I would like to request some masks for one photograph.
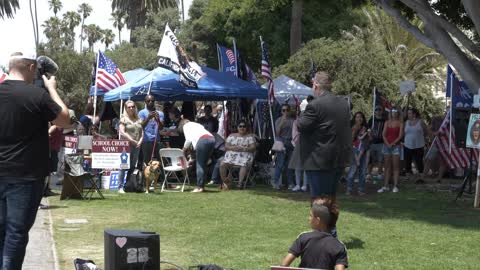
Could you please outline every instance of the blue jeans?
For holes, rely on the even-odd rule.
[[[359,192],[365,192],[365,179],[367,167],[366,160],[366,153],[365,151],[360,159],[360,166],[357,166],[356,160],[359,154],[360,154],[360,150],[358,149],[354,149],[354,155],[353,155],[349,171],[347,177],[347,191],[350,192],[353,190],[353,185],[355,173],[356,173],[358,169],[359,187],[359,189],[358,187]]]
[[[139,148],[132,146],[130,148],[130,169],[128,170],[120,170],[118,175],[119,183],[119,189],[125,186],[125,185],[128,180],[128,178],[135,168],[137,161],[139,156],[140,148]],[[127,179],[124,180],[125,174],[126,171],[127,173]]]
[[[221,157],[221,158],[213,160],[214,164],[213,170],[212,171],[212,175],[211,179],[214,183],[215,184],[219,184],[221,183],[220,172],[220,166],[221,162],[223,159],[223,157]]]
[[[196,149],[196,168],[197,188],[204,188],[205,182],[205,177],[207,170],[207,166],[208,160],[211,156],[214,149],[215,144],[215,140],[212,136],[212,138],[205,138],[201,139],[197,142]]]
[[[5,270],[21,270],[25,254],[27,244],[29,239],[28,234],[34,223],[39,205],[43,194],[44,182],[44,178],[34,181],[23,181],[13,178],[2,178],[0,181],[0,244],[2,255],[2,260],[0,260],[0,269]]]
[[[309,182],[310,186],[310,192],[312,198],[317,198],[325,195],[332,196],[336,196],[337,185],[339,180],[342,175],[343,169],[329,169],[327,170],[306,170],[305,172]]]
[[[282,141],[283,142],[286,149],[285,151],[281,152],[276,152],[275,168],[274,181],[274,185],[278,185],[279,186],[281,185],[280,181],[280,177],[284,168],[286,167],[288,168],[288,164],[293,151],[293,147],[291,143],[291,139],[287,139],[277,138],[277,139]],[[287,181],[288,185],[294,185],[294,179],[295,171],[294,169],[287,169]]]

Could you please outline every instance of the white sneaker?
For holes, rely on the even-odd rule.
[[[384,187],[380,188],[377,192],[379,193],[383,193],[389,191],[389,188],[387,187]]]
[[[123,188],[120,188],[118,191],[118,193],[124,194],[125,192]]]
[[[278,190],[280,190],[280,186],[275,184],[273,187],[273,189]]]
[[[308,186],[302,186],[301,189],[303,192],[306,192],[308,188],[306,187]]]
[[[299,185],[295,185],[297,186],[293,187],[292,191],[296,192],[301,190],[300,186]]]
[[[398,191],[400,190],[396,187],[394,187],[392,191],[394,193],[400,192]]]

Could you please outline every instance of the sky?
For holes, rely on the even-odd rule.
[[[8,66],[9,55],[14,52],[24,50],[34,50],[34,46],[35,48],[32,22],[30,17],[29,0],[20,0],[20,9],[18,9],[13,19],[6,18],[0,21],[0,30],[2,33],[2,39],[0,42],[0,66]],[[118,30],[114,28],[111,20],[111,0],[62,0],[63,9],[56,15],[61,18],[66,11],[76,11],[79,5],[83,3],[87,3],[92,6],[93,10],[91,14],[85,21],[85,25],[90,24],[96,24],[105,29],[109,28],[113,30],[116,36],[114,44],[118,44]],[[37,0],[37,12],[40,36],[40,42],[45,42],[46,39],[43,33],[43,27],[41,26],[45,20],[54,15],[53,11],[49,10],[48,0]],[[80,33],[80,27],[77,27],[76,32],[75,48],[79,51],[80,41],[78,37]],[[130,30],[123,29],[121,35],[122,40],[129,40]],[[184,0],[185,10],[188,10],[193,0]],[[104,50],[104,44],[97,43],[94,49]],[[88,42],[84,41],[84,47],[88,46]],[[185,16],[188,17],[188,11]]]

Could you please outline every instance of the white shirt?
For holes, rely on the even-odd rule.
[[[213,138],[213,135],[204,128],[204,126],[195,122],[187,122],[183,127],[183,132],[185,137],[185,141],[184,148],[187,148],[191,145],[193,145],[193,148],[196,149],[196,146],[200,138],[205,135],[210,136]]]

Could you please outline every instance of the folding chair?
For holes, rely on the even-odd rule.
[[[63,188],[60,200],[74,198],[86,199],[90,200],[93,196],[94,193],[98,193],[101,199],[105,198],[100,190],[96,180],[97,177],[98,176],[85,171],[83,167],[83,154],[74,154],[70,155],[65,155],[65,172]],[[88,186],[84,186],[85,181],[87,181]]]
[[[190,184],[188,173],[188,162],[182,150],[178,148],[164,148],[159,151],[160,155],[160,159],[162,163],[162,167],[164,175],[164,180],[162,184],[161,192],[166,191],[174,191],[183,192],[185,187],[186,183]],[[168,186],[173,184],[181,184],[182,186],[180,190],[169,190]],[[181,172],[184,174],[183,181],[178,177],[177,172]],[[176,180],[176,182],[170,181],[168,178]]]

